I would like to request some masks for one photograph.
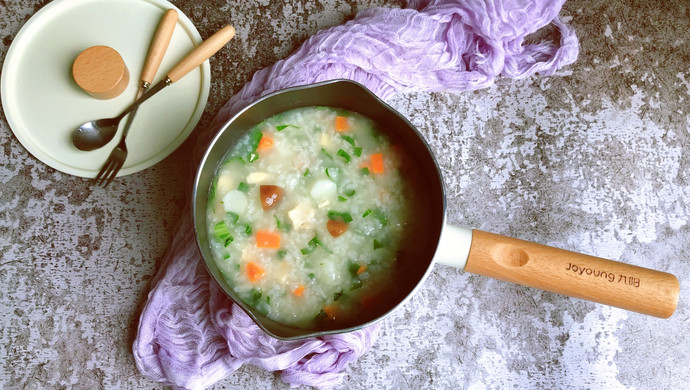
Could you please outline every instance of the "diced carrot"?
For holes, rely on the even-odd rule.
[[[305,288],[305,286],[301,284],[298,287],[293,290],[293,294],[297,296],[302,296],[304,292]]]
[[[272,232],[264,230],[257,230],[256,235],[256,246],[260,248],[265,248],[276,249],[280,248],[280,244],[281,238],[279,234]]]
[[[274,146],[274,141],[271,137],[264,134],[260,140],[258,145],[257,150],[265,150],[269,149]]]
[[[361,265],[358,269],[356,273],[358,274],[356,275],[359,275],[366,271],[367,267],[366,265]]]
[[[337,116],[336,119],[335,128],[336,126],[336,131],[341,132],[342,132],[346,131],[350,129],[350,124],[349,126],[348,118],[343,116]]]
[[[265,272],[264,268],[263,268],[259,265],[251,261],[246,264],[245,271],[247,275],[247,276],[251,282],[255,282],[264,276]]]
[[[374,173],[379,174],[384,172],[384,168],[383,155],[380,153],[375,153],[370,156],[371,162],[371,169],[372,173]]]

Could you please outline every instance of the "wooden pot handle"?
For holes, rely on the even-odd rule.
[[[202,42],[199,46],[190,53],[167,74],[167,78],[172,82],[176,82],[185,75],[211,57],[235,36],[235,30],[232,26],[227,25]]]
[[[677,305],[679,293],[679,282],[675,275],[578,253],[473,229],[471,244],[465,271],[540,289],[596,302],[662,318],[669,318],[673,313]]]

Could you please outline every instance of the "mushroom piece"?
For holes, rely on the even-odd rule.
[[[263,210],[268,210],[276,206],[276,205],[280,200],[282,198],[283,192],[282,188],[274,185],[260,185],[260,199]]]
[[[339,236],[346,232],[349,228],[349,226],[346,222],[339,220],[328,220],[327,225],[327,229],[331,235],[334,238]]]

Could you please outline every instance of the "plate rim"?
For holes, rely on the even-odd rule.
[[[97,2],[117,2],[117,0],[53,0],[34,13],[20,28],[6,52],[0,77],[0,99],[8,126],[14,136],[28,153],[42,163],[58,171],[78,177],[91,178],[95,177],[100,169],[99,164],[93,168],[86,168],[69,164],[60,160],[42,150],[41,146],[32,140],[30,135],[31,129],[20,125],[15,117],[22,109],[13,107],[17,106],[8,100],[13,90],[10,86],[8,70],[10,66],[14,66],[13,55],[23,43],[23,38],[35,23],[40,23],[53,12],[57,12],[63,7],[78,7]],[[130,166],[123,167],[117,176],[126,176],[146,169],[158,163],[174,152],[189,136],[197,126],[205,110],[210,93],[211,80],[210,63],[207,59],[200,67],[200,79],[197,102],[184,128],[174,137],[166,138],[165,146],[154,154],[142,161]],[[165,11],[172,8],[178,12],[178,24],[184,29],[193,45],[198,46],[203,40],[193,22],[178,8],[173,4],[165,0],[136,0],[142,2],[149,3]]]

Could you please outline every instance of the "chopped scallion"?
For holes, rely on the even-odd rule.
[[[211,201],[215,198],[216,186],[216,180],[212,181],[211,186],[209,191],[209,195],[208,200]]]
[[[387,217],[383,212],[379,210],[375,210],[373,216],[378,219],[382,226],[387,226],[388,222],[388,218]]]
[[[281,249],[277,251],[277,257],[280,259],[284,259],[287,253],[287,250],[285,249]]]
[[[383,244],[376,239],[374,239],[373,242],[373,249],[375,250],[383,247]]]
[[[357,273],[360,267],[360,265],[354,262],[350,262],[348,265],[348,270],[352,277],[355,278],[356,278],[358,274]]]
[[[274,218],[276,222],[276,228],[281,231],[288,232],[291,230],[292,226],[289,222],[281,222],[279,218],[276,216],[274,216]]]
[[[230,233],[227,225],[223,220],[214,225],[214,233],[217,238],[222,242],[223,242],[224,246],[228,246],[234,239]]]
[[[250,189],[249,185],[245,182],[240,182],[237,189],[240,191],[245,192],[246,192]]]
[[[324,246],[322,242],[318,239],[318,236],[314,236],[309,242],[307,247],[305,248],[300,249],[300,250],[303,255],[307,255],[313,252],[316,248],[320,246],[323,249],[328,253],[332,253],[329,249]]]
[[[361,156],[362,148],[356,146],[355,140],[353,137],[346,135],[341,135],[344,140],[350,144],[353,148],[353,152],[355,156]]]
[[[374,210],[368,209],[363,213],[362,217],[364,218],[371,214],[377,219],[378,219],[382,226],[387,226],[388,222],[388,218],[387,217],[383,212],[379,210]]]
[[[279,132],[289,127],[297,128],[301,128],[300,127],[293,125],[290,124],[286,125],[282,125],[276,126],[276,130]]]
[[[355,141],[353,137],[346,135],[341,135],[344,140],[354,147],[355,145]]]
[[[262,296],[262,292],[255,288],[251,290],[251,291],[248,298],[248,303],[253,306],[257,305],[259,302]]]
[[[325,148],[321,148],[321,151],[328,159],[333,160],[333,158],[329,152],[328,151],[327,152]]]
[[[239,215],[233,212],[226,212],[225,216],[225,220],[229,222],[231,224],[236,224],[239,218]]]
[[[328,319],[328,314],[324,311],[326,310],[321,309],[317,315],[315,316],[315,320],[320,321],[322,321]]]
[[[253,153],[257,150],[259,144],[262,137],[263,137],[263,133],[259,131],[253,131],[250,135],[250,152]]]
[[[321,241],[318,238],[318,236],[314,236],[311,241],[310,239],[309,245],[312,246],[316,246],[321,245]]]
[[[370,173],[368,167],[364,167],[360,169],[360,173],[364,175],[370,175]]]
[[[339,212],[331,210],[332,211],[328,211],[327,216],[329,219],[334,220],[340,218],[345,222],[347,223],[352,222],[353,219],[349,212]]]
[[[336,167],[329,167],[325,169],[326,176],[327,175],[331,180],[335,181],[337,180],[340,174],[340,168]]]
[[[240,163],[245,164],[246,163],[244,159],[242,157],[238,156],[234,156],[228,159],[223,162],[223,165],[226,165],[231,163],[235,161],[239,161]]]
[[[337,155],[342,158],[346,163],[350,163],[351,159],[351,156],[346,152],[342,149],[340,149],[337,151]]]

